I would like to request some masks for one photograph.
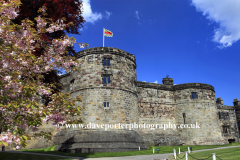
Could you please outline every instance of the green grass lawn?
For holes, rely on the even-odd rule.
[[[181,152],[189,150],[188,149],[188,147],[192,147],[193,152],[195,150],[207,149],[223,147],[229,146],[233,146],[240,145],[240,141],[239,143],[233,143],[226,145],[213,145],[197,146],[150,146],[148,150],[135,151],[123,152],[111,152],[93,153],[66,153],[62,152],[54,151],[55,146],[50,147],[43,149],[19,150],[22,151],[33,152],[50,154],[61,155],[69,156],[82,157],[110,157],[127,156],[142,155],[146,155],[153,154],[153,149],[153,148],[158,149],[160,149],[160,151],[154,153],[155,154],[169,153],[173,153],[173,149],[177,149],[176,150],[178,153],[178,148],[180,147]],[[238,149],[240,150],[239,147]]]
[[[190,153],[190,155],[188,155],[188,160],[205,159],[207,158],[210,160],[212,159],[212,157],[212,154],[215,153],[217,157],[215,158],[218,160],[222,159],[223,160],[239,160],[240,158],[240,149],[238,148],[228,148],[230,149],[225,149],[210,151],[206,151],[194,153]],[[185,154],[182,154],[178,155],[180,158],[177,157],[177,160],[180,160],[184,155]],[[209,158],[207,157],[211,157],[211,158]],[[195,157],[197,159],[194,159]],[[192,158],[193,156],[194,158]]]

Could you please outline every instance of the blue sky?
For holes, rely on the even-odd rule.
[[[197,82],[210,84],[215,88],[216,98],[221,97],[225,105],[233,105],[233,99],[240,98],[240,70],[239,66],[240,62],[240,0],[234,0],[158,0],[83,0],[83,7],[84,9],[83,16],[87,22],[83,24],[84,26],[80,31],[80,35],[74,35],[68,34],[68,36],[76,38],[76,43],[88,43],[90,48],[103,46],[103,27],[113,32],[113,37],[105,37],[104,46],[118,48],[135,55],[137,66],[137,81],[153,82],[162,84],[162,79],[167,75],[174,80],[174,84],[191,83]],[[78,45],[74,45],[76,51],[82,50]]]

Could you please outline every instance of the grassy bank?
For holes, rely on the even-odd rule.
[[[206,151],[194,153],[190,153],[190,155],[188,155],[188,160],[204,159],[208,158],[209,159],[209,160],[212,159],[212,154],[215,153],[217,157],[215,158],[218,160],[218,159],[227,160],[236,160],[240,159],[240,152],[239,148],[228,148],[230,149],[225,149],[210,151]],[[179,156],[178,154],[177,160],[181,160],[179,159],[183,158],[184,154],[180,154]],[[209,158],[207,157],[211,157]],[[181,158],[178,158],[179,157]]]
[[[188,147],[192,147],[193,152],[194,150],[209,149],[223,147],[240,145],[240,143],[230,143],[232,144],[224,145],[213,145],[197,146],[156,146],[152,146],[147,150],[136,151],[122,152],[111,152],[93,153],[66,153],[62,152],[54,151],[55,146],[49,147],[44,149],[40,149],[22,150],[21,151],[33,152],[40,153],[52,154],[59,155],[71,156],[84,157],[110,157],[127,156],[142,155],[146,155],[153,154],[153,148],[155,149],[159,149],[159,151],[155,151],[154,155],[155,154],[172,153],[173,153],[173,149],[176,149],[178,152],[178,148],[180,147],[181,152],[189,150],[188,149]]]

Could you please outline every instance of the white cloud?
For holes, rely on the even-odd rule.
[[[82,0],[83,8],[82,6],[83,12],[83,14],[82,15],[86,21],[86,23],[89,22],[94,24],[94,22],[103,18],[104,17],[107,19],[109,19],[109,18],[112,13],[107,11],[105,11],[106,15],[107,16],[102,16],[104,15],[101,13],[100,13],[95,12],[94,14],[91,8],[90,0]]]
[[[135,17],[139,20],[140,20],[139,16],[139,12],[137,11],[135,11],[135,15],[136,13]]]
[[[158,83],[157,79],[155,82],[152,83]]]
[[[203,12],[203,15],[207,17],[207,19],[208,19],[217,23],[221,26],[220,27],[214,30],[215,35],[214,33],[213,41],[218,43],[220,44],[219,48],[228,47],[232,45],[232,44],[240,39],[240,1],[238,0],[192,0],[192,5],[194,5],[199,12]]]

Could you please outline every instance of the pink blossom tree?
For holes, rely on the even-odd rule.
[[[42,136],[45,138],[51,139],[51,133],[43,132],[37,133],[38,128],[44,123],[52,122],[53,125],[69,123],[78,123],[82,120],[73,120],[74,116],[80,115],[82,107],[80,106],[76,106],[76,101],[81,101],[81,97],[77,95],[76,99],[70,98],[70,93],[64,94],[60,92],[52,94],[52,88],[56,87],[55,84],[48,83],[44,83],[42,74],[52,70],[56,67],[62,69],[66,70],[67,73],[74,70],[79,70],[79,63],[76,58],[60,56],[66,54],[66,48],[76,42],[74,38],[63,37],[60,39],[53,39],[51,45],[46,45],[39,35],[42,33],[51,32],[62,30],[68,25],[63,24],[64,18],[60,19],[55,22],[42,18],[41,15],[35,18],[37,25],[37,30],[33,26],[33,22],[27,19],[23,20],[21,25],[14,24],[11,20],[17,17],[17,9],[21,4],[20,0],[10,0],[6,2],[1,0],[0,4],[0,73],[0,132],[6,132],[6,135],[0,135],[0,146],[6,146],[14,141],[17,145],[17,150],[21,146],[25,147],[27,145],[27,141],[32,138],[24,132],[28,128],[29,128],[36,132],[35,136]],[[39,46],[44,47],[43,53],[40,57],[36,57],[33,53]],[[41,102],[41,95],[51,99],[51,102],[45,107]],[[46,8],[40,8],[39,13],[43,15],[45,14]],[[81,48],[88,45],[86,44],[81,44]],[[74,68],[70,67],[73,65],[77,67]],[[51,25],[47,28],[47,24]]]

